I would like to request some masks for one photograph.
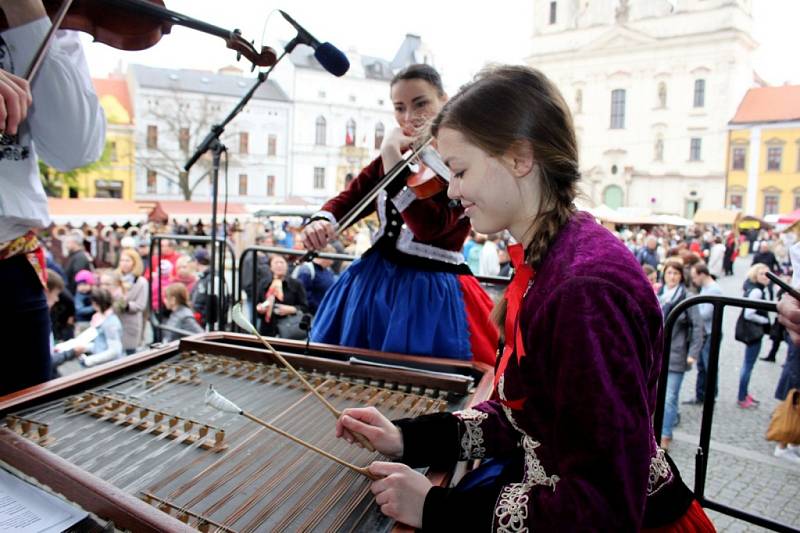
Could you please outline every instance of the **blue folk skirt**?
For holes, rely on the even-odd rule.
[[[458,274],[426,271],[396,264],[384,258],[377,249],[354,262],[328,291],[320,304],[312,326],[311,341],[391,352],[468,360],[472,358],[471,342],[463,294]]]

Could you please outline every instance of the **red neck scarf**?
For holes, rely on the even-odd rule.
[[[507,309],[504,326],[505,346],[494,379],[495,391],[500,378],[504,373],[512,354],[516,353],[518,362],[526,355],[519,324],[519,312],[524,295],[535,275],[535,271],[524,259],[524,250],[521,243],[509,246],[508,251],[514,270],[514,276],[507,289],[504,296],[507,302]]]

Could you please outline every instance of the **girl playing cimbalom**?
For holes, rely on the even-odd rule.
[[[664,531],[715,531],[713,526],[655,440],[652,424],[663,346],[663,321],[656,295],[633,256],[608,230],[574,207],[579,172],[576,137],[568,108],[555,86],[543,74],[530,68],[507,66],[486,70],[447,104],[432,124],[439,151],[453,173],[447,194],[461,202],[476,231],[487,234],[507,229],[519,244],[509,249],[516,270],[497,317],[505,332],[505,349],[497,363],[494,398],[458,413],[442,413],[391,422],[373,408],[347,408],[337,423],[337,435],[352,441],[352,430],[364,434],[382,454],[399,462],[374,462],[369,469],[382,478],[372,483],[372,491],[384,514],[408,525],[434,531],[636,531],[662,527]],[[498,471],[480,468],[454,488],[432,487],[428,479],[410,467],[450,464],[462,459],[491,459]]]

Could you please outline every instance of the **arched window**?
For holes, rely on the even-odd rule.
[[[623,205],[623,192],[622,188],[616,185],[609,185],[605,190],[603,194],[603,203],[609,207],[613,209],[617,209]]]
[[[667,90],[666,83],[662,81],[658,85],[658,108],[666,108],[667,104]]]
[[[345,145],[350,146],[355,146],[356,142],[356,122],[352,118],[347,121],[346,126],[346,132]]]
[[[660,133],[658,136],[657,134],[654,150],[654,161],[663,161],[664,143],[663,137]]]
[[[319,116],[316,120],[315,127],[315,144],[317,145],[324,146],[326,143],[326,120],[323,116]]]
[[[384,138],[385,130],[384,126],[382,122],[378,122],[375,127],[374,146],[375,149],[380,149]]]

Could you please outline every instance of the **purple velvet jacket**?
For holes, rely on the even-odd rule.
[[[558,234],[523,298],[519,319],[526,355],[520,358],[513,354],[497,386],[497,398],[460,412],[397,422],[404,434],[404,462],[417,466],[457,459],[520,457],[516,472],[492,489],[480,488],[469,490],[433,488],[426,499],[423,520],[424,530],[453,526],[453,513],[459,513],[470,530],[523,531],[636,531],[642,526],[646,499],[673,481],[673,475],[662,451],[656,446],[652,424],[663,343],[663,320],[659,304],[636,259],[614,236],[585,213],[577,212]]]

